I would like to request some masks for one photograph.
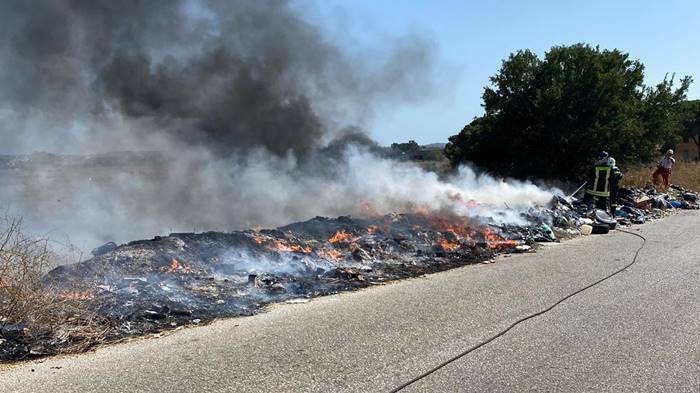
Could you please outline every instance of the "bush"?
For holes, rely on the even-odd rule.
[[[101,326],[105,323],[83,302],[77,302],[58,288],[54,288],[45,278],[45,274],[60,257],[50,249],[48,240],[31,236],[22,231],[22,220],[5,217],[0,220],[0,360],[17,360],[28,356],[81,351],[102,341],[106,330]]]

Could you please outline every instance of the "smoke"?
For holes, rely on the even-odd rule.
[[[122,242],[138,238],[181,231],[229,230],[262,227],[274,227],[320,215],[325,216],[382,214],[422,209],[447,211],[461,215],[491,217],[501,222],[524,223],[519,214],[535,204],[543,205],[550,201],[554,191],[542,189],[530,183],[498,180],[486,175],[478,176],[467,166],[451,177],[443,179],[412,164],[379,157],[366,146],[349,145],[339,156],[328,156],[324,149],[312,153],[315,157],[301,161],[293,155],[277,156],[261,148],[233,158],[219,159],[205,149],[192,149],[183,153],[189,155],[170,161],[167,156],[161,157],[161,164],[116,171],[110,167],[77,169],[71,171],[40,169],[33,173],[43,175],[24,178],[26,182],[4,189],[12,191],[16,209],[28,213],[27,221],[32,227],[51,230],[53,234],[70,234],[72,242],[87,249],[108,241]],[[10,198],[4,190],[0,196]]]
[[[379,149],[361,131],[378,103],[421,99],[432,94],[432,65],[436,52],[431,40],[413,33],[379,42],[375,47],[349,53],[341,43],[327,40],[321,28],[302,18],[296,4],[285,1],[83,0],[8,1],[0,3],[0,153],[43,151],[80,154],[129,150],[153,150],[142,163],[126,153],[91,160],[93,166],[37,164],[38,156],[29,156],[32,164],[20,171],[0,167],[0,205],[9,205],[10,212],[22,214],[30,228],[53,237],[67,236],[69,241],[88,249],[106,241],[120,242],[175,231],[229,230],[252,227],[272,227],[319,215],[366,214],[368,207],[382,213],[421,207],[450,210],[460,214],[493,214],[493,206],[507,204],[516,209],[547,201],[552,194],[527,183],[504,182],[476,175],[467,168],[447,181],[413,166],[381,158],[373,152]],[[517,222],[517,209],[499,217]]]
[[[327,142],[335,124],[346,119],[361,123],[377,100],[418,98],[417,91],[430,91],[429,73],[435,49],[427,39],[411,34],[381,44],[382,55],[371,58],[357,58],[343,51],[338,45],[325,39],[322,30],[302,18],[294,4],[286,1],[213,1],[157,0],[116,2],[112,1],[52,0],[28,2],[11,0],[0,3],[0,119],[4,150],[88,151],[142,148],[162,150],[165,139],[177,148],[203,146],[220,156],[260,146],[279,156],[291,151],[298,157]]]

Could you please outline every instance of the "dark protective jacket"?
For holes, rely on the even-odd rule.
[[[589,173],[587,193],[594,196],[606,198],[610,196],[610,187],[612,171],[612,167],[602,164],[600,165],[595,165]]]
[[[622,172],[620,170],[617,166],[611,167],[610,184],[610,196],[612,205],[617,205],[617,195],[619,188],[619,184],[623,176]]]

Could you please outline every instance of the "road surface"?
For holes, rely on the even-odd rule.
[[[213,392],[370,391],[387,392],[506,328],[515,320],[541,310],[570,293],[609,274],[630,262],[642,240],[618,231],[609,235],[579,238],[529,254],[500,257],[496,263],[471,266],[356,292],[321,298],[302,304],[284,304],[257,316],[220,321],[207,326],[183,330],[167,336],[112,346],[87,354],[28,363],[0,372],[0,392],[175,392],[184,391]],[[685,212],[632,229],[648,238],[635,266],[568,300],[547,313],[516,326],[505,335],[407,387],[406,392],[487,391],[616,391],[700,392],[700,212]]]

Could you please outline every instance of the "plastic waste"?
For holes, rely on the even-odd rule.
[[[540,231],[545,235],[552,241],[556,241],[556,236],[550,226],[543,222],[540,226]]]

